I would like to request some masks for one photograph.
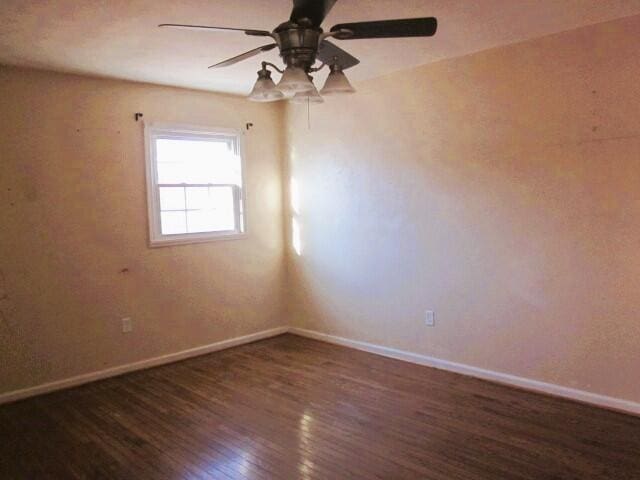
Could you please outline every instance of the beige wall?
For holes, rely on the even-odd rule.
[[[291,321],[298,326],[619,398],[640,401],[640,73],[639,16],[475,54],[361,83],[358,94],[311,108],[312,129],[307,129],[306,108],[294,105],[287,110],[289,170],[299,185],[303,255],[290,254]],[[424,327],[424,311],[436,310],[436,328]]]
[[[127,363],[283,325],[283,261],[281,209],[281,106],[256,105],[242,98],[192,91],[0,67],[0,393]],[[245,136],[248,239],[148,249],[144,168],[143,126],[132,119],[135,112],[143,112],[146,120],[241,128],[249,121],[255,125]],[[126,335],[121,334],[120,318],[132,317],[135,331]]]

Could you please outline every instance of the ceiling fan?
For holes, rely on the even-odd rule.
[[[274,42],[253,49],[231,58],[210,66],[209,68],[218,68],[232,65],[277,47],[285,65],[284,70],[269,62],[263,62],[256,82],[248,99],[255,101],[273,101],[289,98],[295,102],[321,103],[323,95],[355,92],[343,71],[358,64],[359,60],[326,39],[346,40],[409,37],[426,37],[433,36],[437,29],[437,19],[432,17],[335,24],[328,32],[323,31],[321,24],[337,0],[293,0],[293,8],[289,20],[279,25],[271,32],[263,30],[195,25],[169,24],[160,24],[159,27],[186,29],[242,32],[246,35],[260,37],[271,37]],[[323,68],[328,65],[330,71],[325,84],[319,93],[314,85],[311,74]],[[277,85],[272,81],[270,67],[283,75]],[[317,59],[321,62],[320,66],[314,67]]]

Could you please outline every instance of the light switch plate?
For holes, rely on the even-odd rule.
[[[131,318],[127,317],[126,318],[122,318],[121,323],[122,321],[122,333],[130,333],[133,329]]]

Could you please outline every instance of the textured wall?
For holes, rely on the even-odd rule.
[[[292,322],[302,327],[621,398],[640,401],[640,148],[640,42],[640,17],[632,17],[438,63],[362,83],[356,96],[331,100],[311,110],[312,129],[307,129],[306,107],[292,106],[287,109],[289,171],[299,186],[302,256],[289,252]],[[436,328],[424,327],[424,310],[436,310]]]
[[[0,68],[0,290],[0,393],[205,344],[283,325],[283,274],[281,204],[281,107],[257,105],[240,98],[200,92],[15,69]],[[133,112],[143,112],[145,120],[241,128],[249,121],[255,125],[245,136],[248,239],[149,249],[147,245],[147,220],[142,123],[133,121]],[[124,336],[120,330],[120,318],[132,317],[135,331]]]

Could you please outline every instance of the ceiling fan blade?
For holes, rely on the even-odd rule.
[[[339,24],[332,27],[331,32],[349,31],[349,33],[338,33],[333,37],[341,40],[382,38],[417,37],[425,37],[432,36],[436,33],[437,27],[437,19],[433,17],[422,18],[390,20],[349,23]]]
[[[343,70],[350,68],[360,63],[359,60],[340,48],[326,40],[320,43],[317,54],[317,58],[327,65],[337,64],[341,66]]]
[[[271,44],[268,44],[248,51],[219,63],[210,66],[207,68],[217,68],[229,66],[256,55],[260,53],[265,52],[271,50],[276,47],[275,43]]]
[[[239,28],[223,27],[207,26],[195,25],[173,24],[161,24],[157,27],[163,27],[179,29],[196,30],[202,30],[225,31],[236,31],[243,32],[247,35],[254,36],[271,36],[271,32],[263,30],[245,29]]]
[[[337,0],[293,0],[293,9],[290,17],[290,21],[298,23],[302,18],[308,18],[315,27],[319,27],[324,19],[335,4]]]

